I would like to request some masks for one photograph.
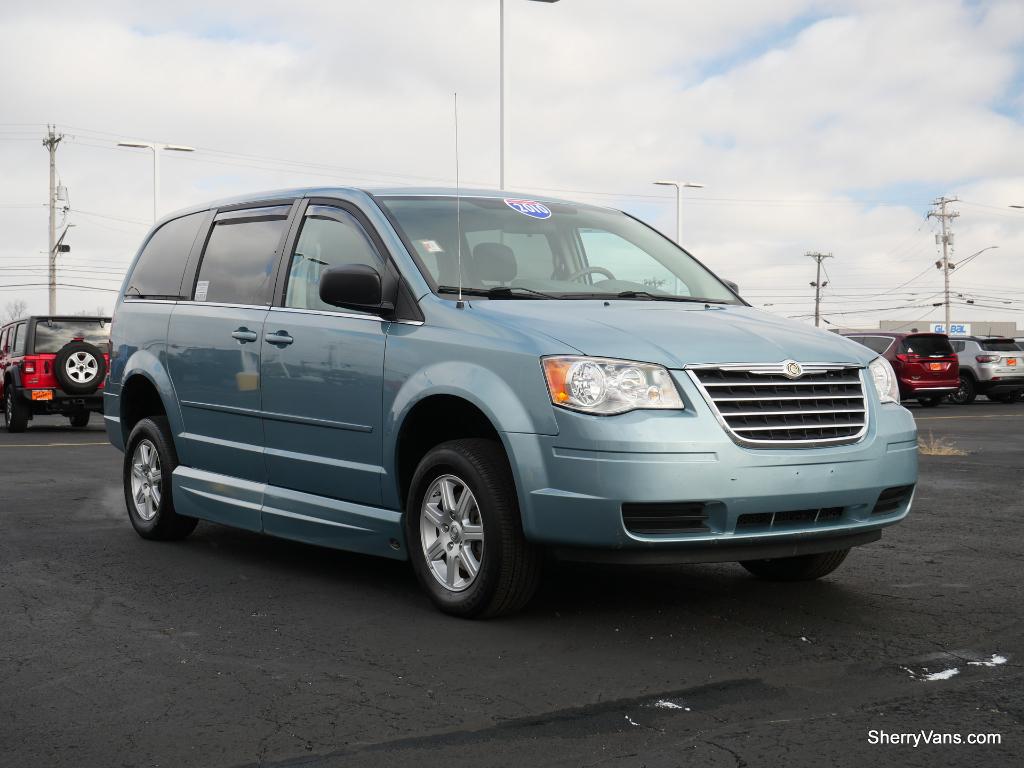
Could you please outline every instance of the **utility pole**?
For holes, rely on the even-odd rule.
[[[64,136],[55,132],[55,126],[48,125],[47,137],[41,142],[48,151],[49,155],[49,234],[48,241],[49,245],[48,256],[49,302],[49,315],[56,315],[56,259],[57,253],[56,220],[57,193],[55,160],[57,148]]]
[[[831,253],[826,254],[814,252],[809,252],[805,255],[816,261],[816,279],[809,284],[815,288],[815,326],[820,328],[820,308],[821,290],[824,286],[828,285],[828,281],[822,282],[821,276],[822,272],[822,261],[827,258],[834,258]]]
[[[940,220],[942,230],[941,235],[936,235],[936,243],[941,242],[943,249],[943,257],[941,261],[936,263],[936,267],[944,271],[944,295],[945,317],[944,332],[950,335],[951,315],[949,273],[953,267],[949,259],[949,245],[953,243],[954,237],[948,226],[948,222],[960,215],[957,211],[947,211],[947,205],[958,201],[958,197],[948,198],[943,196],[934,201],[937,211],[928,212],[929,219],[933,217]]]

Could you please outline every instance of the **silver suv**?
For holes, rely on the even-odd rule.
[[[988,399],[1003,402],[1013,402],[1024,389],[1024,353],[1013,338],[962,337],[949,339],[959,359],[960,371],[960,388],[948,398],[955,404],[967,404],[973,402],[979,394],[984,394]]]

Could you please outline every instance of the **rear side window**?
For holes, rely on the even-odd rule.
[[[71,341],[80,339],[105,350],[110,333],[110,322],[99,320],[80,320],[72,318],[69,319],[38,320],[35,327],[34,348],[34,354],[54,354]]]
[[[956,352],[960,352],[964,351],[966,347],[966,343],[963,341],[951,341],[951,345]]]
[[[132,273],[125,295],[129,298],[183,299],[181,285],[185,267],[200,226],[206,214],[201,212],[169,221],[159,228],[148,241]]]
[[[8,328],[3,328],[5,329],[0,330],[0,354],[4,354],[7,348]]]
[[[914,354],[922,356],[947,356],[953,354],[953,349],[948,339],[942,336],[926,335],[919,336],[907,336],[902,343],[902,352],[908,354]]]
[[[218,217],[206,245],[195,286],[194,297],[195,301],[249,305],[270,305],[280,246],[286,231],[288,206],[271,208],[253,209]]]
[[[17,356],[23,355],[25,350],[26,332],[27,328],[25,323],[21,323],[16,326],[15,327],[13,332],[12,355]]]
[[[1012,352],[1019,351],[1016,343],[1010,340],[984,340],[980,342],[981,348],[986,351],[1001,352]]]

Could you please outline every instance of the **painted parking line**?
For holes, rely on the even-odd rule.
[[[1024,414],[1016,413],[1010,413],[1008,414],[969,415],[959,416],[945,416],[923,417],[916,417],[916,421],[943,420],[968,419],[975,419],[998,418],[1002,419],[1011,418],[1019,418],[1024,417]]]
[[[97,446],[100,445],[111,445],[107,440],[102,442],[77,442],[55,443],[25,444],[8,444],[0,445],[0,449],[7,448],[34,448],[57,447]]]

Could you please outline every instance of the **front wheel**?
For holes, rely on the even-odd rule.
[[[124,456],[123,473],[124,494],[131,523],[141,538],[160,540],[175,540],[188,536],[197,525],[197,519],[178,515],[175,511],[172,497],[171,478],[178,461],[169,424],[163,417],[142,418],[129,435]]]
[[[12,385],[8,385],[5,389],[3,412],[6,430],[11,433],[25,432],[30,416],[28,405]]]
[[[977,388],[974,381],[969,375],[961,374],[959,378],[959,387],[957,391],[949,395],[949,402],[960,405],[964,405],[972,403],[977,398]]]
[[[848,548],[831,552],[773,559],[742,561],[741,565],[752,574],[760,578],[776,581],[802,581],[818,579],[832,573],[843,563],[850,551]]]
[[[524,539],[514,483],[506,456],[496,442],[480,439],[461,439],[444,443],[431,450],[421,461],[413,477],[405,512],[405,529],[410,558],[418,580],[440,610],[460,617],[490,617],[515,612],[528,602],[539,584],[542,558],[539,548]]]

